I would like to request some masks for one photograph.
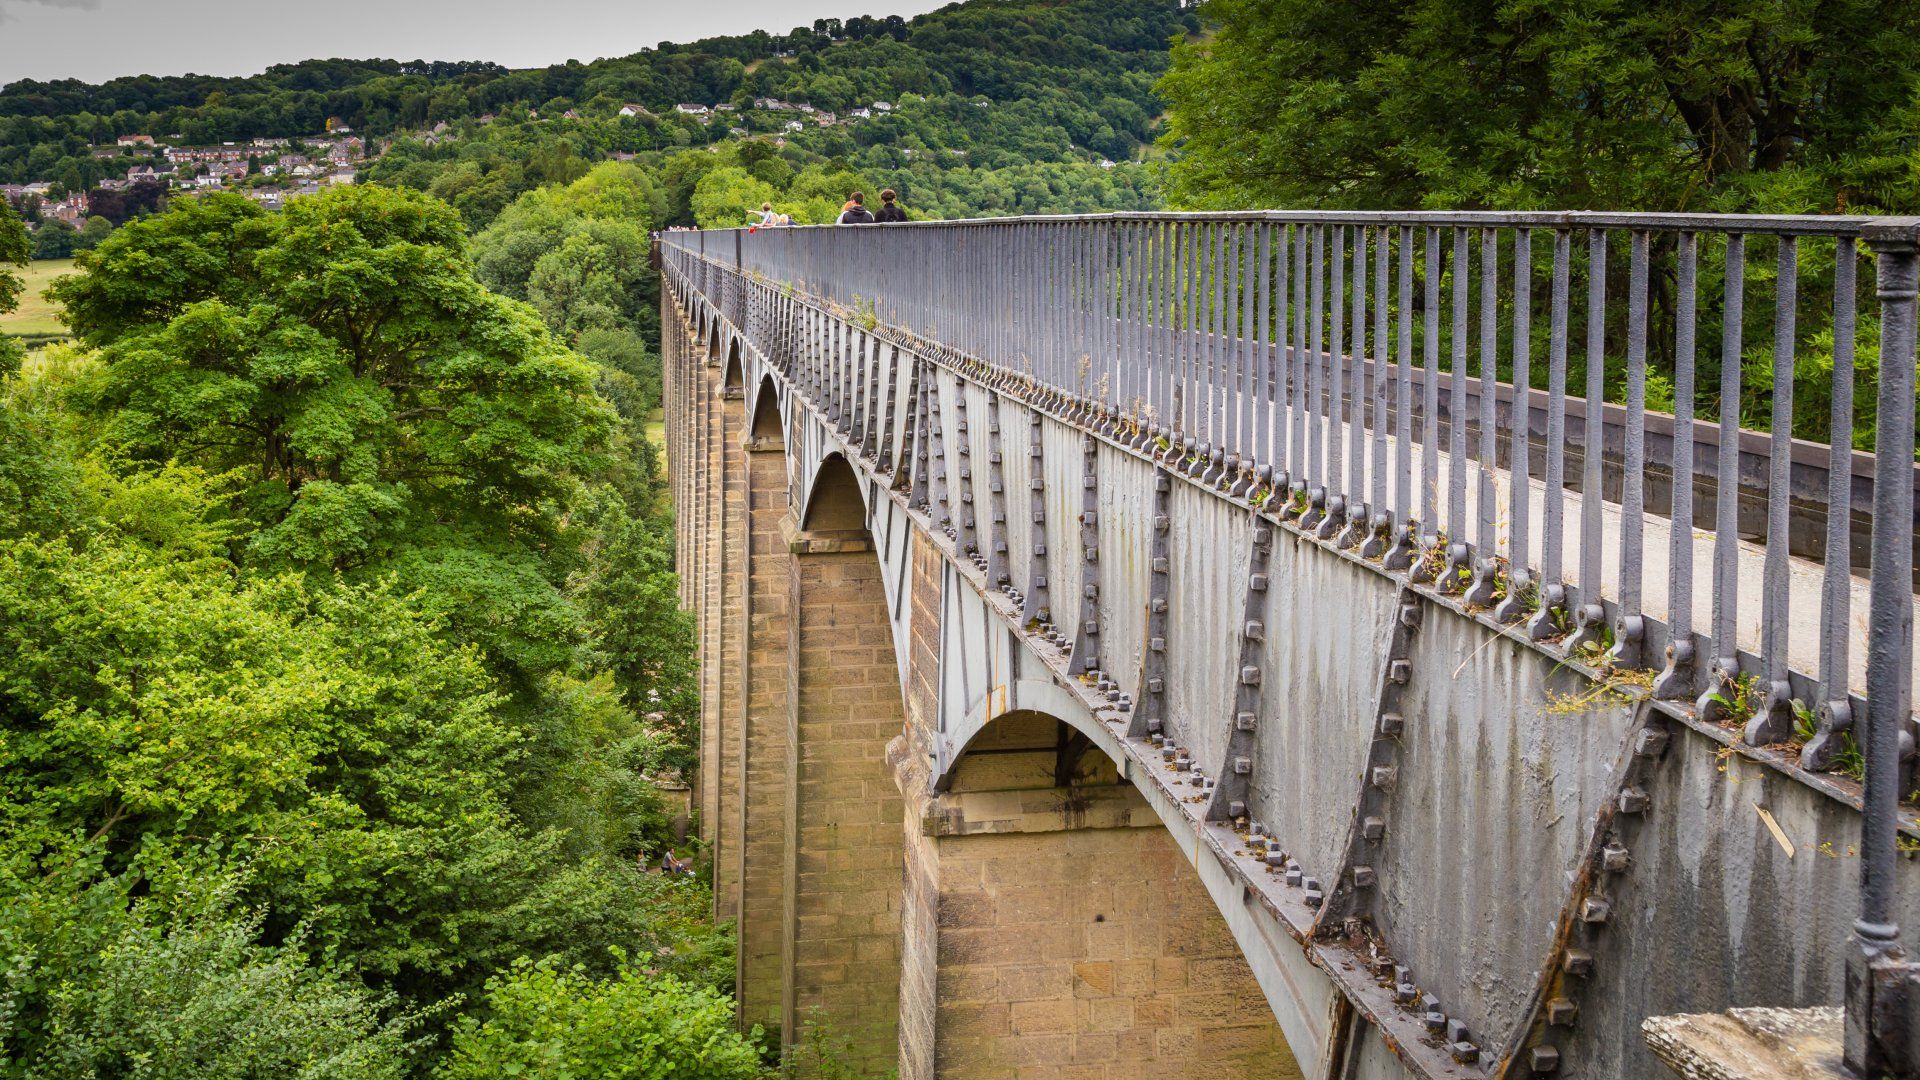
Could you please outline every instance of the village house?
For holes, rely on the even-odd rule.
[[[74,194],[62,201],[45,203],[41,209],[42,217],[58,219],[76,227],[82,226],[88,216],[88,201],[84,195]]]
[[[857,107],[849,111],[849,117],[854,118],[863,119],[872,117],[872,113],[870,109],[863,107]]]
[[[576,110],[568,109],[562,115],[562,119],[572,120],[576,120],[580,118],[579,114]]]
[[[795,108],[793,104],[781,99],[770,97],[755,98],[754,107],[766,111],[791,111]]]
[[[817,125],[823,127],[832,126],[838,123],[838,118],[834,113],[827,111],[820,111],[815,116],[815,121]]]
[[[144,134],[121,135],[116,141],[116,145],[124,147],[140,146],[151,147],[156,145],[153,136]]]
[[[799,120],[789,120],[784,125],[784,130],[791,132],[798,132],[803,130],[805,126],[803,122]]]
[[[686,115],[701,117],[709,115],[710,111],[707,106],[695,103],[681,103],[676,105],[676,111]]]
[[[894,107],[891,103],[884,101],[876,101],[872,103],[872,110],[875,112],[883,113],[893,111]]]
[[[618,115],[622,117],[639,118],[653,118],[654,114],[642,105],[631,103],[626,103],[620,108]]]

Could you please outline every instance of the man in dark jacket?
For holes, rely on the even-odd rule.
[[[864,197],[861,192],[855,191],[850,196],[839,219],[839,223],[845,225],[861,225],[874,223],[874,217],[864,206]]]
[[[875,216],[875,220],[880,223],[906,222],[908,218],[904,211],[896,205],[897,193],[891,189],[885,189],[880,193],[883,205]]]

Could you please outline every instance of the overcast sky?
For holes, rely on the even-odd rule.
[[[899,14],[910,17],[940,7],[946,0],[464,0],[456,3],[415,0],[0,0],[0,84],[23,78],[80,78],[94,83],[128,73],[249,75],[275,63],[328,57],[491,61],[518,68],[628,54],[664,40],[681,41],[761,29],[783,32],[823,17]]]

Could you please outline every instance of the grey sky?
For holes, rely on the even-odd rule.
[[[128,73],[250,75],[271,64],[320,57],[495,61],[515,68],[628,54],[664,40],[681,41],[761,29],[783,32],[822,17],[898,14],[910,16],[941,7],[945,0],[468,0],[460,4],[411,0],[0,0],[0,84],[23,78],[80,78],[94,83]]]

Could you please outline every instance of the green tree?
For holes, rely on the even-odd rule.
[[[764,1075],[757,1046],[735,1029],[732,1001],[717,994],[670,979],[652,978],[629,966],[610,980],[595,980],[582,971],[522,962],[488,984],[488,1019],[466,1018],[454,1035],[452,1055],[438,1074],[448,1080],[510,1076],[593,1076],[609,1080],[690,1076],[711,1080],[756,1080]]]
[[[748,214],[780,196],[770,184],[756,178],[744,168],[729,166],[708,171],[695,186],[690,205],[696,222],[701,228],[727,228],[745,226],[748,222]]]
[[[31,240],[25,226],[4,199],[0,199],[0,316],[18,308],[20,294],[24,289],[24,279],[6,268],[27,265],[32,249]],[[17,369],[22,355],[19,346],[0,334],[0,381]]]
[[[34,231],[32,253],[33,259],[66,259],[74,256],[79,240],[79,233],[72,225],[60,219],[48,218],[40,223]]]
[[[298,944],[259,945],[262,914],[237,907],[238,875],[217,873],[189,883],[176,873],[141,885],[158,888],[136,900],[128,895],[133,878],[104,876],[97,849],[40,877],[0,884],[0,945],[11,959],[0,986],[8,1005],[8,1023],[0,1031],[0,1071],[26,1078],[131,1075],[172,1078],[331,1077],[401,1078],[421,1047],[407,1038],[412,1016],[383,1019],[393,1000],[368,992],[347,973],[310,961]]]
[[[1459,207],[1673,210],[1761,208],[1812,180],[1824,196],[1813,210],[1860,204],[1893,208],[1915,206],[1914,170],[1893,165],[1879,138],[1913,102],[1920,60],[1907,45],[1920,30],[1920,9],[1897,0],[1851,0],[1825,5],[1636,1],[1598,10],[1542,3],[1360,3],[1331,8],[1297,0],[1212,0],[1205,9],[1217,32],[1177,46],[1161,91],[1171,104],[1167,143],[1181,150],[1172,170],[1172,196],[1184,206]]]
[[[105,217],[96,215],[88,217],[75,242],[75,250],[91,250],[98,247],[114,230],[114,223]]]
[[[529,509],[565,507],[584,473],[597,468],[612,416],[593,391],[591,367],[559,345],[526,307],[490,293],[470,277],[458,218],[442,204],[414,193],[358,186],[295,202],[271,219],[239,215],[242,227],[221,235],[185,227],[221,221],[221,212],[129,224],[85,260],[86,274],[62,279],[54,288],[84,340],[103,347],[104,364],[80,397],[103,420],[105,437],[124,452],[149,460],[182,459],[245,477],[234,503],[250,524],[249,557],[270,564],[371,577],[395,572],[445,601],[447,615],[482,642],[494,661],[528,673],[564,662],[568,617],[543,560],[561,538],[562,517]],[[187,265],[229,265],[231,272],[214,282],[189,273],[144,280],[139,269],[159,250],[177,251]],[[245,202],[237,196],[214,195],[196,202]]]

